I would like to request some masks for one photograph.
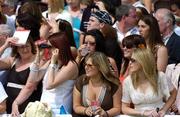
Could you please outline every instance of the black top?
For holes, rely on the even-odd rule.
[[[15,64],[11,69],[7,77],[7,84],[9,83],[13,83],[19,85],[25,85],[27,81],[30,71],[30,69],[28,68],[22,71],[18,72],[16,70]],[[17,88],[10,86],[7,85],[6,90],[6,92],[8,96],[6,103],[7,105],[7,110],[6,110],[8,114],[10,114],[12,109],[12,104],[13,102],[16,98],[20,92],[21,90],[21,88]],[[40,100],[40,98],[42,91],[42,82],[38,84],[37,90],[35,90],[32,94],[24,103],[19,106],[19,112],[22,113],[24,112],[24,110],[28,103],[33,101]]]

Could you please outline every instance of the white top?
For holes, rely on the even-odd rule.
[[[5,15],[7,20],[6,23],[13,31],[14,32],[16,28],[15,27],[15,22],[16,16],[14,15],[11,16]]]
[[[58,20],[56,19],[62,19],[68,21],[71,25],[72,23],[72,19],[71,15],[68,11],[64,10],[62,12],[58,14],[58,16],[54,19]],[[43,17],[46,18],[47,18],[47,17],[48,11],[46,11],[42,13]],[[48,17],[48,18],[50,21],[50,17]]]
[[[5,91],[3,86],[1,82],[0,83],[0,93],[1,91],[0,96],[0,103],[2,103],[8,96]]]
[[[118,28],[118,22],[116,22],[113,26],[116,30],[117,31],[118,41],[119,42],[121,43],[124,37],[126,37],[130,35],[137,34],[139,35],[140,34],[138,29],[139,28],[135,27],[131,29],[127,32],[125,33],[127,34],[123,34]]]
[[[174,27],[174,31],[179,37],[180,35],[180,26],[175,25]]]
[[[145,94],[139,91],[139,90],[134,88],[132,82],[131,77],[129,76],[124,80],[123,85],[123,91],[122,102],[127,103],[131,103],[131,101],[134,105],[136,110],[140,111],[145,110],[149,110],[154,109],[158,107],[158,108],[162,108],[163,104],[164,106],[163,98],[165,98],[167,100],[169,96],[170,96],[168,87],[166,79],[163,72],[159,72],[158,83],[158,95],[154,94],[152,87],[150,87],[147,89]]]
[[[40,101],[48,104],[52,108],[53,114],[60,114],[60,109],[61,105],[63,105],[65,109],[66,112],[70,114],[72,113],[72,94],[73,88],[75,81],[76,80],[68,80],[64,82],[55,88],[50,90],[46,90],[47,80],[48,80],[47,78],[48,72],[46,72],[46,73],[43,80],[43,89],[41,99]],[[56,71],[56,73],[58,69],[58,65]]]
[[[167,66],[165,74],[166,74],[166,78],[168,82],[169,90],[172,91],[175,87],[177,90],[177,94],[175,103],[179,110],[180,110],[180,86],[178,89],[178,84],[179,82],[178,81],[180,73],[180,63],[178,63],[175,67],[175,64],[170,64]]]

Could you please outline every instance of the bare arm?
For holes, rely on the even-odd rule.
[[[178,91],[174,88],[170,93],[170,96],[166,102],[163,107],[160,111],[159,114],[163,116],[164,116],[164,115],[168,110],[174,102],[176,98],[177,92]]]
[[[118,89],[116,92],[113,96],[113,107],[109,110],[107,112],[110,117],[116,116],[120,114],[121,110],[121,102],[122,92],[122,88],[120,85]]]
[[[152,0],[143,0],[144,4],[147,9],[150,14],[152,10]]]
[[[116,63],[114,59],[110,57],[108,57],[109,60],[113,70],[113,74],[117,77],[119,77],[118,70]]]
[[[78,75],[78,68],[75,62],[69,61],[67,65],[66,66],[62,66],[62,68],[56,73],[55,74],[55,70],[52,66],[51,68],[51,64],[48,70],[48,80],[47,84],[46,89],[51,89],[56,87],[65,81],[68,80],[76,78]]]
[[[81,94],[74,85],[73,94],[73,109],[75,112],[75,113],[83,115],[85,115],[85,111],[86,107],[85,108],[82,104],[81,106]]]
[[[4,100],[4,101],[0,103],[0,114],[5,112],[6,110],[6,100]]]
[[[157,54],[157,67],[158,71],[166,72],[165,71],[167,66],[168,60],[168,52],[166,47],[164,46],[162,46],[158,49]]]

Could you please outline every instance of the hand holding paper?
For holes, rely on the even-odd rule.
[[[30,30],[16,30],[13,36],[13,37],[18,39],[18,42],[17,40],[16,45],[25,45],[29,36],[30,32]]]

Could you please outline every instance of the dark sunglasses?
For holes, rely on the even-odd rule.
[[[130,61],[131,63],[135,63],[137,61],[135,59],[131,58]]]
[[[85,42],[83,43],[87,45],[88,44],[92,46],[93,46],[97,43],[93,42]]]
[[[122,44],[123,48],[127,47],[125,48],[129,49],[132,49],[134,46],[131,44]]]

